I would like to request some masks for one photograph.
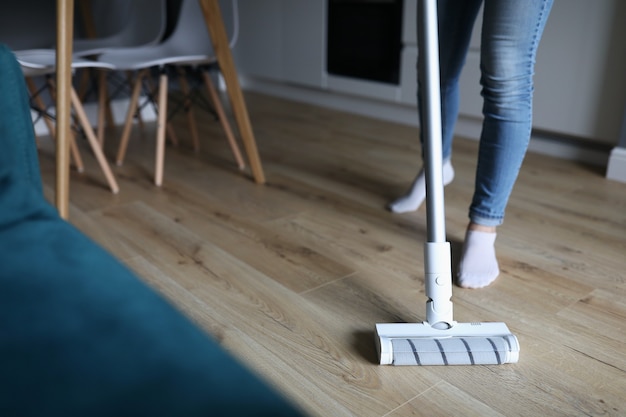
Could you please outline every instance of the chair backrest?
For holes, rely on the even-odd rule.
[[[95,31],[104,35],[94,39],[79,39],[75,35],[74,49],[78,56],[106,48],[155,44],[161,41],[165,32],[166,22],[166,0],[89,0],[94,18]],[[7,44],[13,51],[35,49],[54,48],[56,37],[56,2],[49,0],[30,0],[26,1],[0,1],[0,42]],[[75,20],[80,20],[81,14],[75,12]],[[77,36],[80,31],[75,31]]]
[[[210,56],[214,55],[213,50],[201,7],[198,0],[182,0],[181,3],[176,24],[171,35],[163,42],[176,50],[191,55],[204,54]],[[237,41],[239,29],[238,8],[238,4],[237,0],[220,0],[219,3],[231,50]]]
[[[100,53],[107,49],[116,48],[152,45],[160,42],[165,34],[167,16],[166,9],[166,0],[119,0],[115,1],[107,0],[91,0],[91,10],[96,34],[105,34],[94,39],[74,39],[74,51],[76,55],[86,55]]]
[[[26,1],[0,1],[0,42],[5,44],[14,51],[19,50],[42,48],[49,48],[54,45],[56,37],[56,2],[48,0],[30,0]]]

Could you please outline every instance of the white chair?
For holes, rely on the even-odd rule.
[[[119,193],[119,187],[115,177],[104,155],[101,145],[98,140],[88,119],[81,102],[73,86],[71,92],[71,103],[76,117],[85,134],[91,148],[104,175],[109,187],[114,194]],[[27,79],[38,76],[54,74],[56,71],[56,54],[54,50],[50,49],[43,49],[39,50],[33,49],[34,50],[18,51],[15,53],[16,57],[22,68],[23,73]],[[73,58],[72,65],[72,69],[85,68],[96,68],[102,70],[106,69],[110,70],[114,68],[109,65],[79,58]],[[83,164],[74,137],[72,137],[70,143],[72,154],[79,171],[83,170]]]
[[[178,19],[173,32],[167,39],[157,45],[133,48],[127,48],[106,52],[98,57],[98,61],[110,64],[118,70],[132,70],[137,72],[129,109],[119,147],[116,161],[119,166],[123,163],[132,126],[134,115],[137,110],[139,97],[142,89],[142,82],[152,68],[160,69],[157,107],[158,111],[155,170],[154,182],[158,186],[162,185],[163,178],[165,143],[165,134],[167,125],[168,67],[175,66],[204,66],[217,63],[198,0],[182,0]],[[208,72],[203,70],[203,79],[239,168],[243,170],[244,164],[240,151],[214,85]],[[229,34],[231,47],[236,41],[238,29],[237,0],[221,1],[225,25]]]
[[[84,57],[97,55],[118,48],[123,48],[154,45],[161,41],[165,33],[167,24],[167,0],[85,0],[77,3],[77,19],[82,22],[84,36],[73,40],[73,56],[78,57]],[[115,92],[110,95],[105,71],[98,71],[97,82],[90,85],[98,85],[98,97],[101,109],[104,113],[106,123],[98,123],[96,132],[99,142],[103,145],[105,124],[111,127],[114,123],[109,101],[114,98]],[[91,71],[82,71],[78,90],[80,99],[84,99],[87,95]],[[125,84],[126,79],[120,84]]]
[[[100,54],[112,49],[120,48],[153,45],[158,44],[163,38],[166,28],[166,0],[119,0],[115,1],[107,0],[89,0],[77,5],[83,7],[81,15],[83,23],[86,27],[84,32],[91,37],[75,38],[73,42],[73,55],[81,57]],[[112,27],[115,32],[100,37],[98,32],[108,32],[107,27]]]
[[[161,41],[166,31],[167,0],[86,0],[76,2],[77,11],[76,20],[83,20],[83,25],[90,29],[85,31],[97,35],[99,31],[106,32],[106,36],[91,38],[75,39],[73,45],[74,57],[81,57],[103,52],[113,48],[153,45]],[[43,49],[53,49],[56,37],[55,3],[48,0],[29,0],[14,2],[0,2],[0,42],[6,43],[16,54],[28,54],[31,50],[35,56]],[[104,125],[113,125],[112,113],[109,107],[109,97],[106,79],[106,72],[99,70],[97,81],[91,85],[97,86],[99,106],[99,111],[96,135],[102,146],[104,140]],[[27,70],[26,81],[34,104],[33,108],[41,115],[45,113],[49,104],[45,104],[38,93],[42,91],[32,79],[40,74]],[[85,96],[87,77],[83,77],[77,90],[81,99]],[[86,60],[73,68],[95,69],[100,65],[90,66]],[[48,116],[43,118],[51,135],[54,136],[54,128]],[[82,75],[87,75],[91,71],[82,71]],[[99,66],[108,69],[108,65]],[[76,161],[78,169],[80,164]],[[45,56],[39,57],[45,60]]]

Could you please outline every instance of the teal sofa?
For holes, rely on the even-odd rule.
[[[228,354],[205,333],[108,253],[70,224],[59,217],[56,210],[43,197],[36,147],[26,88],[20,68],[10,50],[0,45],[0,417],[48,416],[81,417],[116,416],[170,416],[174,417],[211,416],[299,416],[301,412]]]

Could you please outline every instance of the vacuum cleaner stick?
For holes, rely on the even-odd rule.
[[[426,309],[426,321],[422,323],[392,323],[376,325],[376,342],[381,365],[463,365],[516,363],[519,357],[519,346],[517,338],[512,334],[504,323],[458,323],[453,320],[452,287],[450,244],[446,241],[442,149],[441,107],[439,69],[439,53],[436,0],[418,0],[418,33],[420,60],[419,74],[421,78],[422,98],[422,133],[424,138],[427,218],[427,241],[424,248]]]

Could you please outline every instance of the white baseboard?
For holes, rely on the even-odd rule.
[[[418,120],[416,107],[412,105],[375,100],[364,97],[326,91],[247,77],[243,76],[241,80],[242,88],[284,98],[357,114],[412,126],[418,126]],[[596,149],[588,144],[582,146],[580,141],[559,138],[555,135],[538,132],[534,132],[528,151],[560,158],[578,161],[597,166],[607,167],[608,152],[603,145]],[[476,140],[480,137],[481,127],[481,120],[476,118],[460,117],[456,126],[456,135]]]
[[[626,182],[626,148],[615,147],[611,152],[608,163],[606,177],[610,179],[622,182]]]
[[[111,109],[113,118],[115,125],[122,125],[125,119],[129,103],[129,98],[122,98],[111,101]],[[90,103],[84,103],[84,108],[88,118],[94,128],[97,124],[97,103]],[[35,122],[34,125],[36,135],[48,135],[49,132],[42,118],[38,118],[36,113],[31,110],[32,117]],[[147,105],[142,108],[141,112],[142,120],[145,122],[156,121],[156,113],[151,105]],[[55,114],[55,108],[53,106],[47,110],[53,115]],[[139,102],[143,102],[142,98]]]

